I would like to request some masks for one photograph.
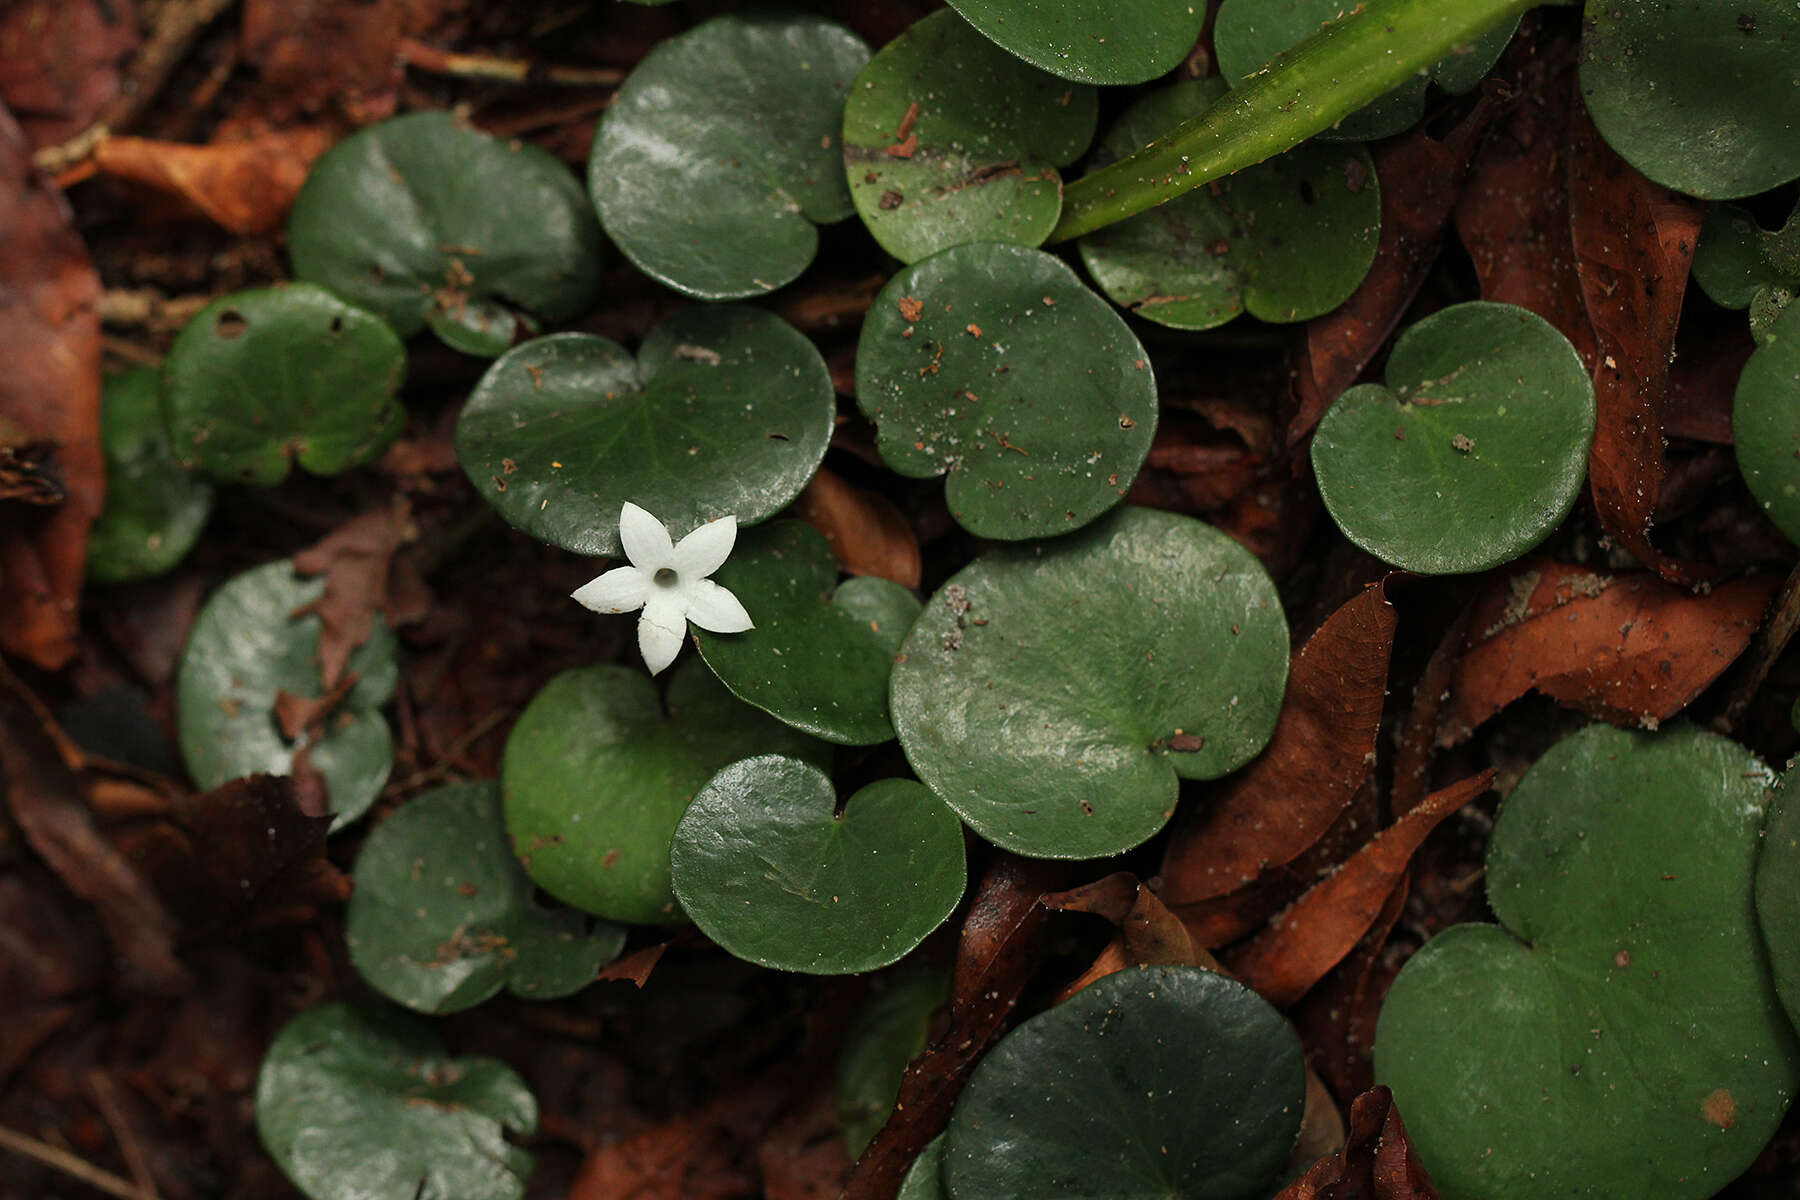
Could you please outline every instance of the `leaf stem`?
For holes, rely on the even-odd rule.
[[[1370,0],[1282,54],[1207,109],[1136,153],[1068,185],[1061,219],[1049,240],[1057,243],[1131,217],[1201,185],[1272,157],[1329,127],[1503,21],[1516,17],[1543,0]]]

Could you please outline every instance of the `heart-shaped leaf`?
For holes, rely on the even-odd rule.
[[[589,186],[607,234],[641,270],[678,291],[704,299],[731,299],[764,294],[796,278],[811,262],[819,244],[816,226],[841,220],[853,212],[837,142],[849,83],[869,58],[868,46],[846,28],[811,15],[756,13],[719,16],[657,45],[632,71],[599,124],[589,163]]]
[[[879,245],[904,262],[913,262],[951,246],[980,240],[1037,246],[1048,236],[1060,215],[1062,182],[1056,168],[1075,162],[1094,136],[1097,108],[1093,89],[1051,76],[998,48],[950,10],[926,16],[879,51],[855,79],[843,112],[844,162],[854,207]]]
[[[1795,209],[1781,229],[1765,231],[1748,211],[1733,205],[1720,204],[1709,207],[1692,266],[1693,278],[1713,301],[1727,308],[1748,309],[1752,333],[1761,341],[1766,340],[1776,320],[1800,291],[1800,206]]]
[[[162,403],[174,452],[183,465],[229,481],[271,486],[287,478],[292,462],[317,475],[333,475],[375,458],[402,431],[404,411],[394,398],[406,368],[405,349],[387,323],[313,285],[298,283],[223,296],[191,319],[176,339],[163,369]]]
[[[829,749],[733,698],[698,661],[691,659],[674,669],[668,691],[667,714],[652,682],[640,672],[614,666],[579,668],[558,674],[533,699],[509,735],[501,769],[506,826],[515,854],[534,883],[563,901],[607,919],[629,923],[670,924],[685,921],[670,886],[669,839],[695,793],[720,767],[750,755],[770,752],[829,761]]]
[[[371,832],[357,855],[354,892],[347,912],[346,939],[352,962],[364,979],[389,998],[423,1012],[449,1013],[475,1006],[504,987],[527,998],[554,998],[580,990],[623,947],[626,931],[620,926],[590,922],[578,913],[541,908],[533,899],[533,886],[508,848],[497,784],[485,782],[442,787],[412,800]]]
[[[454,1197],[458,1200],[519,1200],[533,1166],[532,1157],[507,1141],[505,1133],[532,1133],[537,1121],[537,1102],[522,1079],[503,1063],[487,1058],[454,1059],[446,1055],[429,1025],[398,1012],[331,1004],[305,1012],[287,1023],[270,1047],[257,1080],[256,1119],[263,1144],[289,1179],[312,1200],[369,1200],[375,1198]]]
[[[1217,778],[1244,764],[1267,743],[1280,708],[1288,662],[1288,629],[1273,585],[1257,560],[1235,540],[1201,522],[1171,513],[1127,507],[1067,539],[992,550],[958,573],[934,595],[911,630],[893,674],[892,709],[898,735],[912,767],[980,836],[1015,853],[1048,858],[1088,858],[1117,853],[1142,843],[1168,822],[1181,780]]]
[[[294,204],[287,234],[295,272],[386,318],[404,338],[427,326],[459,351],[486,356],[498,355],[512,343],[518,330],[576,317],[591,305],[598,290],[604,242],[591,206],[571,170],[537,145],[482,134],[448,112],[421,112],[388,120],[345,139],[316,162]]]
[[[1272,60],[1352,10],[1340,0],[1222,0],[1215,22],[1214,43],[1221,73],[1234,88],[1262,69]],[[1381,96],[1320,135],[1321,140],[1371,141],[1399,134],[1423,116],[1429,83],[1434,82],[1455,95],[1475,88],[1498,60],[1519,25],[1516,15],[1389,93]]]
[[[811,342],[773,314],[745,306],[683,309],[644,338],[636,360],[614,341],[586,334],[560,334],[525,343],[504,355],[487,371],[460,414],[456,437],[458,458],[474,484],[510,523],[535,537],[578,554],[620,556],[618,521],[624,501],[643,506],[680,532],[732,513],[746,526],[779,511],[799,494],[821,463],[837,414],[828,368]]]
[[[1800,306],[1789,306],[1768,332],[1766,343],[1753,352],[1739,377],[1732,413],[1735,452],[1744,481],[1769,516],[1789,539],[1800,539],[1800,460],[1794,456],[1800,451]]]
[[[946,1195],[954,1200],[1038,1200],[1042,1198],[1206,1197],[1210,1200],[1260,1200],[1267,1196],[1299,1133],[1306,1088],[1299,1041],[1278,1013],[1247,987],[1221,974],[1193,966],[1130,967],[1100,979],[1060,1005],[1020,1024],[978,1063],[952,1114],[944,1139],[942,1170]]]
[[[186,471],[174,456],[162,410],[159,372],[141,367],[107,377],[103,398],[100,433],[106,462],[106,506],[90,532],[87,549],[89,577],[105,583],[147,578],[166,572],[178,563],[194,545],[212,509],[213,486]]]
[[[1027,248],[987,243],[952,248],[895,275],[878,296],[862,328],[856,356],[858,404],[879,427],[878,451],[891,468],[914,479],[945,475],[949,509],[961,525],[984,538],[1019,539],[1069,533],[1113,507],[1127,491],[1149,451],[1157,420],[1157,392],[1146,352],[1119,315],[1055,256]]]
[[[1110,299],[1148,319],[1184,330],[1213,328],[1246,310],[1259,319],[1278,323],[1305,320],[1335,308],[1355,290],[1372,264],[1380,230],[1380,197],[1372,160],[1364,149],[1311,142],[1082,239],[1079,246],[1087,268]],[[1140,99],[1108,132],[1096,162],[1101,166],[1135,151],[1206,108],[1227,90],[1217,77],[1183,82]]]
[[[947,966],[917,966],[909,960],[894,971],[873,979],[870,996],[847,1031],[837,1060],[835,1091],[846,1144],[852,1157],[859,1156],[890,1116],[907,1064],[927,1047],[931,1018],[950,998],[951,976]]]
[[[1011,53],[1056,76],[1091,84],[1136,84],[1152,80],[1180,64],[1198,39],[1206,9],[1188,0],[1063,0],[1051,5],[1031,0],[951,0],[953,7],[981,33]]]
[[[675,830],[670,852],[674,891],[685,911],[708,937],[736,956],[775,969],[821,974],[845,974],[873,970],[899,960],[944,922],[962,896],[967,879],[961,824],[923,785],[904,779],[878,780],[849,797],[840,814],[830,777],[814,765],[777,754],[736,761],[718,772],[696,796]]]
[[[1406,570],[1435,574],[1481,571],[1513,559],[1542,541],[1565,518],[1582,486],[1596,422],[1594,389],[1577,353],[1563,335],[1537,315],[1512,305],[1473,302],[1450,306],[1411,327],[1397,339],[1386,366],[1387,386],[1363,384],[1343,392],[1319,424],[1310,452],[1321,496],[1344,535],[1370,553]]]
[[[1684,727],[1653,735],[1595,724],[1559,742],[1530,769],[1501,807],[1487,853],[1486,896],[1501,925],[1458,925],[1428,942],[1401,970],[1381,1011],[1375,1051],[1377,1077],[1392,1088],[1420,1156],[1445,1195],[1505,1200],[1575,1195],[1709,1197],[1751,1163],[1777,1126],[1800,1080],[1800,1048],[1775,996],[1756,929],[1751,878],[1770,773],[1752,753],[1719,736]]]
[[[317,615],[294,616],[320,599],[326,586],[323,578],[301,579],[288,560],[279,560],[240,574],[215,591],[197,616],[182,657],[177,684],[180,745],[189,773],[202,789],[211,789],[239,777],[261,773],[283,775],[294,772],[298,755],[324,778],[337,830],[366,811],[388,778],[393,758],[392,733],[378,709],[392,697],[397,683],[396,638],[379,620],[369,639],[350,656],[345,678],[351,685],[315,706],[294,738],[284,733],[277,715],[284,695],[298,701],[319,700],[324,692],[318,657],[322,623]]]
[[[866,745],[894,737],[888,710],[888,683],[894,656],[921,607],[913,592],[882,578],[856,577],[839,584],[836,560],[825,538],[805,522],[783,521],[741,534],[732,556],[713,578],[731,591],[752,615],[756,627],[746,633],[723,635],[699,631],[695,637],[706,663],[734,694],[808,734],[843,744]]]
[[[1791,1020],[1800,1025],[1800,804],[1795,763],[1791,762],[1776,788],[1770,807],[1757,861],[1754,892],[1759,926],[1768,955],[1774,987]]]

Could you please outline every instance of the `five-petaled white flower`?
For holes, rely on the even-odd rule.
[[[637,629],[640,651],[652,675],[662,672],[679,654],[688,621],[712,633],[737,633],[754,627],[743,606],[729,590],[707,578],[723,564],[734,546],[738,524],[732,514],[699,526],[674,545],[665,526],[645,509],[626,501],[620,516],[620,539],[630,564],[607,571],[571,594],[573,599],[599,613],[622,613],[642,608]]]

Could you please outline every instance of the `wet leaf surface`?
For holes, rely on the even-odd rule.
[[[151,577],[171,569],[193,548],[212,509],[214,490],[210,483],[185,471],[175,459],[162,412],[159,373],[149,368],[139,368],[109,377],[103,394],[102,435],[108,478],[106,505],[89,535],[88,566],[90,577],[103,583]]]
[[[1148,82],[1177,65],[1191,48],[1199,34],[1204,12],[1183,0],[1077,0],[1053,6],[1036,5],[1028,0],[957,0],[952,6],[979,31],[1013,54],[1052,74],[1090,84],[1128,84]]]

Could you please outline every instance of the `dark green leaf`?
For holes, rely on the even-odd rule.
[[[1020,58],[1056,76],[1092,84],[1135,84],[1150,81],[1180,64],[1198,39],[1206,7],[1188,0],[1059,0],[1051,5],[1034,0],[951,0],[953,6],[980,32]]]
[[[895,1200],[947,1200],[941,1173],[944,1136],[940,1134],[923,1148],[908,1168]]]
[[[602,337],[570,333],[541,338],[515,348],[491,366],[464,407],[457,428],[457,456],[474,484],[510,523],[542,540],[579,554],[618,556],[620,507],[628,500],[656,514],[676,536],[728,513],[751,525],[784,508],[815,474],[829,441],[836,415],[835,395],[825,363],[808,340],[772,313],[744,306],[688,308],[661,324],[644,341],[635,362],[622,347]]]
[[[966,882],[962,829],[954,816],[923,785],[904,779],[882,779],[859,790],[838,814],[832,781],[822,770],[803,761],[771,754],[736,762],[719,771],[695,797],[676,829],[670,851],[674,891],[684,909],[706,935],[736,956],[775,969],[842,975],[876,969],[904,957],[947,918],[963,894]]]
[[[1792,761],[1778,784],[1771,804],[1757,860],[1754,892],[1759,927],[1767,950],[1773,983],[1790,1020],[1800,1026],[1800,803],[1797,799],[1796,766]]]
[[[1761,340],[1765,340],[1775,320],[1800,291],[1800,206],[1795,209],[1780,230],[1763,230],[1750,213],[1734,205],[1710,205],[1692,265],[1693,278],[1714,302],[1728,308],[1750,310],[1752,332]]]
[[[886,1121],[895,1104],[902,1077],[909,1062],[926,1048],[932,1015],[949,1000],[951,977],[947,966],[914,966],[908,961],[891,974],[872,981],[872,993],[845,1034],[837,1060],[836,1095],[846,1143],[851,1157],[859,1156]]]
[[[1768,331],[1767,341],[1752,354],[1740,376],[1733,404],[1733,427],[1736,457],[1744,480],[1769,517],[1791,539],[1800,539],[1800,460],[1794,456],[1800,451],[1800,306],[1790,306]]]
[[[141,579],[167,572],[187,554],[199,536],[213,505],[213,485],[185,471],[174,456],[162,410],[159,373],[152,368],[141,367],[107,377],[103,399],[101,433],[106,462],[106,507],[90,532],[88,543],[88,576],[102,583]]]

